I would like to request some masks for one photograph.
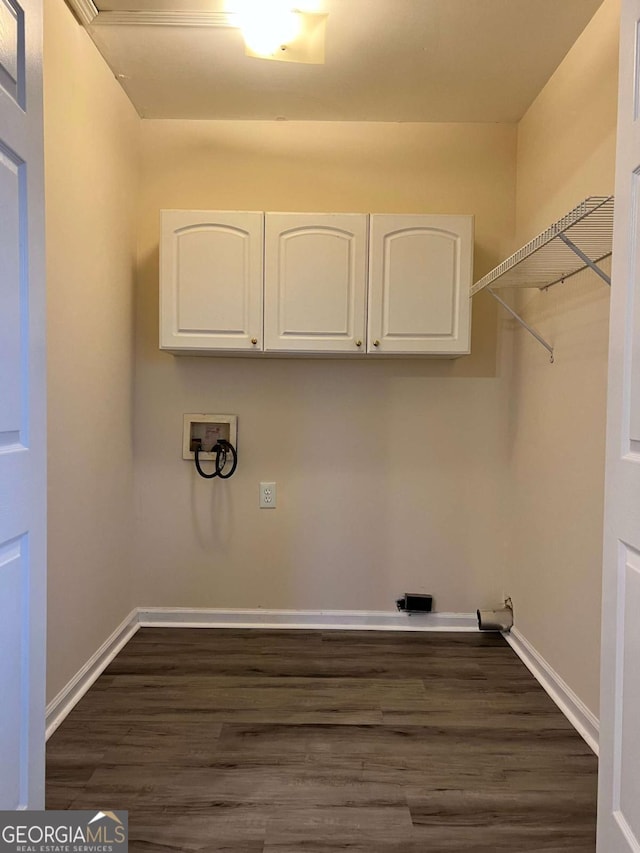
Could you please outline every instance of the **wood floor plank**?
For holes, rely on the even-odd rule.
[[[125,716],[132,726],[134,721],[179,718],[187,716],[213,721],[313,723],[382,724],[383,707],[391,694],[402,707],[424,709],[424,705],[414,704],[425,698],[424,684],[420,679],[406,680],[331,678],[288,678],[199,676],[196,683],[193,675],[172,675],[170,687],[165,676],[137,677],[134,685],[131,677],[118,676],[113,679],[109,690],[88,694],[77,707],[75,716],[93,719],[98,715],[104,720]]]
[[[352,853],[582,853],[595,849],[588,836],[576,841],[566,836],[560,837],[553,842],[523,836],[522,832],[506,831],[499,831],[493,834],[491,840],[483,841],[481,833],[466,830],[462,833],[457,830],[443,839],[442,834],[423,834],[421,838],[404,838],[391,841],[384,841],[368,839],[345,842],[317,839],[291,843],[268,842],[263,849],[265,853]]]
[[[105,750],[100,766],[116,766],[123,767],[129,765],[153,768],[157,765],[175,764],[179,766],[207,766],[214,760],[217,749],[217,743],[222,727],[222,723],[212,722],[206,724],[201,722],[196,726],[185,726],[183,721],[154,720],[133,723],[129,732],[117,743],[112,745]]]
[[[429,792],[429,796],[407,797],[413,827],[489,827],[503,823],[512,827],[525,828],[532,833],[544,827],[566,831],[570,828],[580,831],[591,828],[595,832],[595,817],[591,810],[593,791],[572,792],[559,792],[551,799],[544,790],[528,792],[497,790],[489,786],[482,791],[471,791],[450,789]]]
[[[412,853],[460,851],[467,853],[594,853],[597,760],[499,634],[216,630],[159,628],[139,630],[51,738],[47,750],[47,808],[128,809],[131,851],[221,853]]]
[[[259,810],[266,805],[279,808],[300,807],[311,809],[318,807],[338,808],[346,803],[363,807],[371,806],[407,808],[406,792],[401,784],[389,784],[385,778],[370,779],[350,761],[340,762],[329,760],[323,764],[305,762],[253,763],[246,766],[217,761],[208,766],[186,768],[173,765],[156,765],[143,768],[130,767],[131,775],[136,775],[140,786],[146,790],[145,800],[150,804],[164,802],[183,805],[186,811],[206,813],[211,803],[250,806],[254,806]],[[106,765],[97,771],[90,785],[111,785],[123,771],[123,767]]]
[[[266,827],[266,844],[300,844],[311,839],[318,841],[328,841],[335,839],[347,850],[350,844],[367,841],[371,844],[410,837],[413,827],[408,806],[375,801],[366,806],[347,804],[335,805],[329,808],[322,806],[308,807],[293,805],[284,805],[275,810]]]
[[[135,821],[129,814],[129,850],[135,853],[158,847],[179,851],[206,850],[215,851],[232,851],[236,853],[243,851],[262,851],[269,813],[267,808],[259,809],[252,807],[234,807],[227,804],[214,804],[205,812],[197,813],[171,808],[151,808],[139,813]]]
[[[510,680],[496,683],[485,680],[452,683],[446,679],[425,683],[425,693],[421,696],[403,697],[392,691],[381,702],[384,725],[406,725],[457,727],[512,729],[556,729],[573,732],[573,728],[550,698],[535,682]]]

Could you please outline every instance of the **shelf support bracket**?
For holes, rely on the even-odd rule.
[[[611,278],[592,260],[563,233],[559,233],[558,236],[563,242],[569,248],[590,268],[605,281],[606,284],[611,285]]]
[[[524,328],[550,353],[550,359],[551,363],[554,363],[554,352],[553,347],[512,308],[488,286],[487,290],[490,294],[499,304],[503,306],[508,313]]]

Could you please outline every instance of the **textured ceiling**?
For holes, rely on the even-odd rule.
[[[240,30],[226,26],[174,26],[104,25],[100,16],[87,28],[139,112],[144,117],[198,119],[261,119],[432,122],[512,122],[520,119],[600,5],[601,0],[323,0],[321,9],[328,12],[325,65],[309,65],[274,62],[245,56]],[[99,11],[226,11],[221,2],[198,0],[98,0]]]

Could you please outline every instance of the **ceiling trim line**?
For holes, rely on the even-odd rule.
[[[155,26],[212,27],[235,28],[239,27],[237,16],[233,14],[202,11],[174,11],[170,10],[142,11],[96,11],[96,15],[88,22],[93,26]],[[73,5],[77,3],[88,3],[93,5],[92,0],[68,0]]]
[[[83,25],[87,26],[94,22],[100,13],[92,0],[67,0],[68,5],[76,17]]]

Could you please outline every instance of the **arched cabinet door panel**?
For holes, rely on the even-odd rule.
[[[347,355],[356,355],[365,351],[367,235],[368,216],[363,214],[266,213],[265,221],[265,351],[272,352],[341,353]]]
[[[461,355],[470,351],[470,289],[472,277],[473,217],[445,215],[380,215],[371,215],[370,223],[368,331],[368,352],[382,354],[408,354]]]
[[[194,350],[261,351],[262,345],[263,214],[259,212],[187,211],[162,211],[160,348],[175,350]]]

